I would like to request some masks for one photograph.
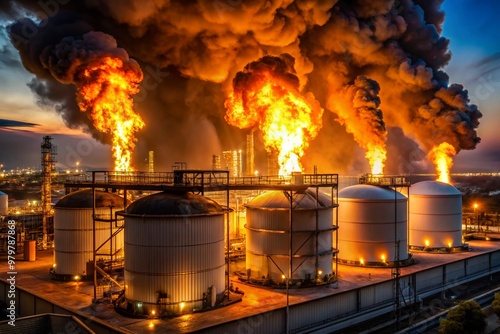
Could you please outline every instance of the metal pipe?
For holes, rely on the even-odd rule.
[[[97,280],[96,259],[96,232],[95,211],[95,203],[96,205],[95,196],[95,187],[92,187],[92,210],[93,232],[93,279],[94,293],[94,297],[93,302],[96,302],[97,298]],[[92,172],[92,184],[95,184],[95,172],[96,171]]]
[[[113,215],[112,210],[113,206],[111,204],[110,206],[110,215],[109,219],[110,231],[110,256],[111,266],[113,266],[113,228]]]
[[[230,258],[229,254],[230,248],[230,238],[229,211],[229,202],[230,198],[229,189],[229,172],[226,172],[226,209],[227,207],[226,214],[227,236],[227,249],[226,253],[227,259],[227,296],[228,302],[230,299]]]
[[[286,283],[286,333],[288,334],[290,331],[290,324],[289,303],[289,286],[291,278],[292,272],[292,251],[293,253],[292,246],[293,243],[292,234],[293,208],[293,191],[290,191],[290,201],[289,224],[289,262],[288,275]]]
[[[316,276],[319,277],[319,233],[320,235],[319,228],[319,189],[320,188],[316,187],[316,208],[315,212],[316,216],[316,219],[315,224],[316,222],[315,231],[315,239],[316,237],[315,244],[315,264]]]

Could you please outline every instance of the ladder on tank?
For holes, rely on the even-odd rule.
[[[123,247],[119,248],[113,250],[113,240],[118,234],[123,232],[124,228],[124,224],[119,224],[117,217],[113,218],[110,214],[110,218],[106,218],[101,215],[94,215],[94,227],[96,222],[104,222],[110,224],[110,229],[112,232],[113,226],[117,229],[109,234],[111,235],[99,245],[94,251],[94,260],[93,267],[95,271],[94,276],[94,283],[96,299],[107,299],[112,300],[113,295],[119,293],[124,290],[124,285],[118,282],[113,276],[113,271],[119,268],[123,268],[123,258],[118,260],[117,254],[123,250]],[[98,252],[109,242],[109,253],[105,252]],[[105,256],[110,258],[106,261],[96,260],[98,256]],[[103,276],[97,280],[98,275]],[[102,268],[107,268],[107,271]]]

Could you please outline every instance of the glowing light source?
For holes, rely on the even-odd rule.
[[[80,75],[81,81],[77,87],[77,102],[81,112],[89,111],[95,127],[101,132],[111,134],[112,140],[112,149],[115,162],[114,171],[127,171],[132,170],[131,163],[131,157],[136,141],[135,133],[144,127],[144,123],[141,117],[133,111],[132,95],[139,92],[139,84],[144,77],[140,70],[134,71],[127,67],[121,59],[113,57],[104,57],[97,60],[85,68]]]
[[[448,242],[447,244],[450,249],[452,246],[452,242]]]
[[[432,148],[427,157],[434,163],[438,174],[437,181],[438,181],[450,184],[450,169],[453,164],[453,156],[457,153],[454,147],[448,143],[444,142],[439,145]]]
[[[382,262],[386,263],[384,262],[386,262],[386,258],[385,254],[382,254],[381,256]]]
[[[430,243],[429,240],[425,240],[424,242],[426,247],[429,247]]]
[[[182,301],[180,304],[180,311],[182,312],[185,306],[185,302]]]
[[[364,265],[364,259],[362,258],[361,257],[359,261],[361,265]]]
[[[323,272],[321,271],[323,270],[319,270],[318,273],[319,276],[321,276]]]
[[[292,68],[288,72],[279,74],[269,70],[269,63],[281,64],[275,68],[280,71],[290,65],[283,59],[269,56],[265,61],[266,67],[257,61],[248,64],[243,71],[238,73],[233,81],[233,86],[226,99],[225,106],[227,111],[225,118],[228,123],[242,129],[249,128],[259,128],[262,132],[266,151],[277,155],[280,168],[279,175],[289,176],[294,172],[302,172],[302,166],[300,160],[304,155],[310,141],[316,137],[322,126],[322,118],[323,110],[318,102],[311,93],[303,94],[299,91],[299,82]]]
[[[283,274],[281,277],[283,280],[287,277]]]
[[[152,314],[153,316],[156,314],[155,310],[152,310],[151,312],[151,316]]]

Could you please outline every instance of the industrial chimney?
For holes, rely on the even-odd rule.
[[[52,136],[44,136],[43,141],[41,145],[41,155],[42,177],[41,194],[42,216],[43,214],[42,223],[42,235],[43,233],[42,245],[43,249],[47,249],[47,231],[48,219],[51,214],[51,175],[54,168],[56,151],[56,146],[52,145]]]
[[[252,130],[248,135],[247,133],[246,144],[246,175],[248,176],[252,176],[254,175],[255,167],[255,163],[254,142],[254,130]]]

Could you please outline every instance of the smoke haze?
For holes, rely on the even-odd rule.
[[[143,68],[144,80],[134,106],[147,125],[138,135],[138,157],[145,157],[148,150],[155,150],[155,159],[162,168],[167,168],[175,161],[183,160],[202,168],[209,167],[212,154],[218,154],[221,150],[244,148],[245,131],[229,125],[224,120],[224,97],[236,74],[248,64],[266,55],[275,56],[286,53],[293,58],[300,91],[312,92],[323,108],[332,111],[323,113],[323,127],[308,149],[303,163],[307,173],[317,163],[323,172],[368,172],[368,165],[354,140],[358,136],[348,129],[359,125],[359,118],[353,117],[353,124],[344,119],[342,126],[334,120],[343,118],[335,106],[341,103],[353,107],[345,109],[354,116],[359,110],[356,95],[370,106],[371,116],[365,125],[388,146],[386,172],[399,173],[402,160],[408,161],[406,154],[421,150],[426,153],[443,141],[450,143],[457,151],[474,149],[480,140],[476,132],[481,114],[475,105],[470,104],[468,92],[462,85],[450,83],[442,68],[450,61],[449,40],[441,35],[445,14],[440,10],[441,0],[387,0],[232,1],[128,0],[123,2],[98,0],[72,1],[64,5],[54,0],[49,7],[30,1],[1,2],[0,17],[15,21],[9,26],[10,40],[19,51],[24,67],[37,76],[29,84],[39,103],[57,109],[69,127],[82,127],[92,132],[92,125],[76,104],[74,87],[62,85],[59,71],[47,69],[44,50],[54,50],[65,41],[81,41],[88,32],[101,32],[114,38],[119,49],[125,50]],[[360,95],[353,92],[367,83],[371,86]]]

